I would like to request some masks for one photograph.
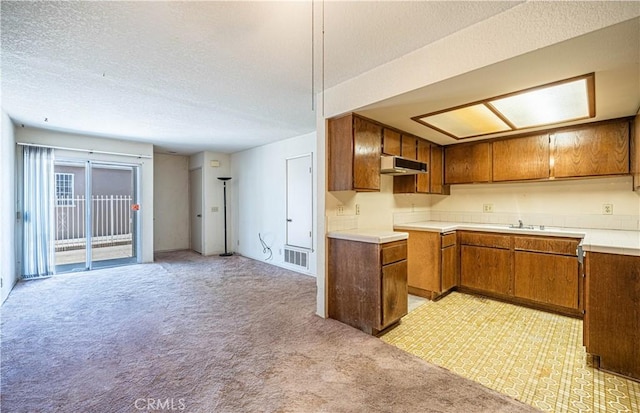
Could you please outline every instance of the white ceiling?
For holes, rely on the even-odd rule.
[[[232,152],[315,131],[316,114],[312,106],[312,91],[328,88],[518,5],[517,1],[446,2],[426,1],[345,2],[341,1],[251,2],[15,2],[1,1],[2,107],[18,124],[154,143],[159,151],[174,151],[185,154],[206,150]],[[409,120],[411,116],[558,79],[596,71],[598,106],[616,106],[609,113],[629,115],[640,103],[638,18],[627,26],[612,28],[527,55],[364,108],[360,113],[442,143],[451,143]],[[315,51],[312,60],[312,13]],[[594,41],[597,47],[590,51],[587,46]],[[324,23],[324,48],[320,43]]]

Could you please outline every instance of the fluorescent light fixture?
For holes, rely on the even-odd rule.
[[[589,74],[552,83],[440,111],[411,118],[424,125],[457,139],[461,139],[554,124],[595,117],[595,103],[594,94],[595,74]]]
[[[449,132],[459,137],[467,137],[507,131],[511,130],[510,126],[497,116],[484,104],[478,104],[431,115],[420,118],[420,120],[436,129]]]

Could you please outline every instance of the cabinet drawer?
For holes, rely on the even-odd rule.
[[[460,244],[478,246],[494,248],[506,249],[510,249],[510,242],[511,244],[510,236],[483,233],[467,232],[460,232]]]
[[[381,251],[381,262],[383,266],[389,264],[399,261],[407,259],[407,241],[398,241],[385,244],[383,244]]]
[[[441,235],[441,248],[445,248],[456,244],[456,239],[457,237],[455,232],[451,233],[446,233]]]
[[[514,249],[518,250],[538,252],[558,254],[563,255],[576,256],[576,250],[580,241],[576,239],[562,239],[552,238],[530,237],[524,237],[516,236],[514,239]]]

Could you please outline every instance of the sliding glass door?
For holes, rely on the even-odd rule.
[[[73,162],[57,161],[54,168],[56,187],[55,215],[56,221],[55,260],[57,272],[78,271],[137,262],[138,241],[137,220],[138,166],[93,162]]]

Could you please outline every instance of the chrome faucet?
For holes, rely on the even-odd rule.
[[[518,228],[522,228],[524,227],[523,222],[522,220],[518,220],[519,223]]]

